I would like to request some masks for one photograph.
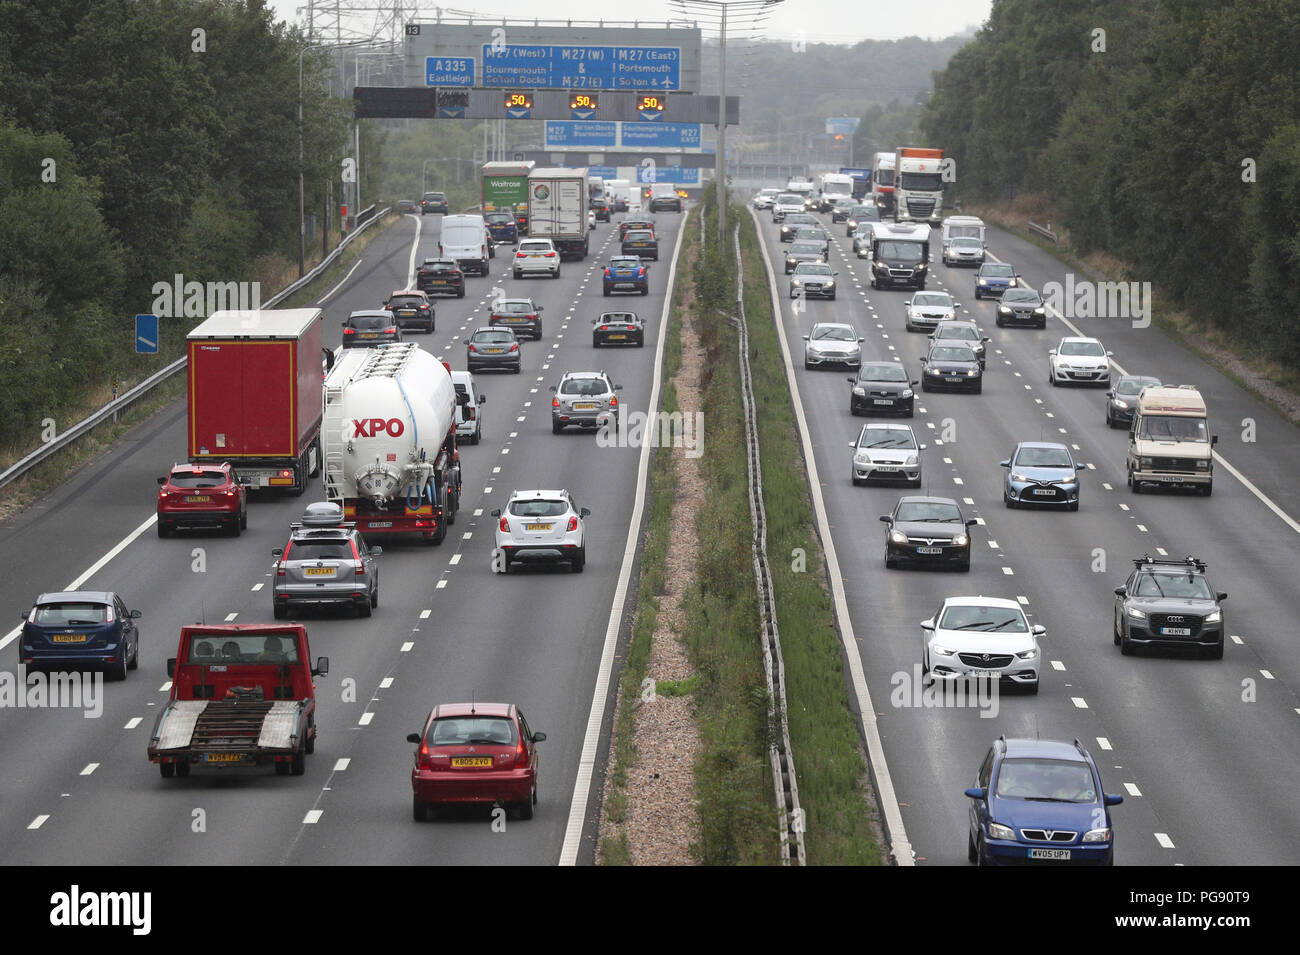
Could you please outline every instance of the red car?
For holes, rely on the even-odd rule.
[[[421,733],[408,734],[407,741],[418,745],[411,777],[413,792],[413,816],[416,821],[425,821],[434,816],[440,806],[453,803],[500,804],[514,811],[519,819],[532,819],[537,799],[538,759],[535,744],[545,740],[545,733],[531,731],[523,713],[513,704],[476,703],[439,705],[432,710]]]
[[[229,463],[199,465],[175,464],[168,476],[158,478],[157,519],[157,533],[160,538],[165,538],[178,528],[217,527],[234,537],[247,527],[247,485],[237,479]]]

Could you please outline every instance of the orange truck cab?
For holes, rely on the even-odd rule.
[[[192,765],[221,768],[273,763],[279,775],[303,775],[306,755],[313,752],[316,739],[314,677],[328,673],[328,658],[322,656],[312,666],[306,628],[299,624],[194,625],[182,628],[177,656],[168,660],[168,674],[172,679],[170,699],[158,717],[147,751],[151,761],[158,764],[162,777],[188,776]]]

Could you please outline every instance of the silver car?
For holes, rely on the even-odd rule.
[[[838,364],[857,368],[861,363],[861,353],[860,344],[864,339],[857,335],[853,327],[842,323],[817,323],[812,328],[809,335],[803,336],[805,343],[804,367],[808,369],[830,364]]]
[[[965,264],[980,265],[985,261],[985,252],[984,245],[978,238],[968,237],[956,237],[942,247],[942,258],[945,265]]]
[[[809,298],[816,296],[832,299],[836,299],[836,289],[835,276],[839,274],[826,264],[813,262],[805,262],[796,266],[790,280],[790,298],[804,297]]]
[[[552,401],[552,432],[557,435],[570,425],[594,429],[602,426],[608,422],[615,426],[618,422],[619,404],[616,393],[623,385],[615,384],[604,371],[589,372],[570,372],[563,375],[559,384],[549,389],[556,394]]]
[[[905,326],[908,331],[934,329],[940,322],[955,319],[960,303],[954,301],[950,293],[934,291],[916,291],[905,304]]]
[[[849,444],[852,451],[851,478],[854,485],[872,481],[904,481],[915,487],[922,486],[922,466],[919,455],[927,446],[918,443],[913,429],[908,424],[874,422],[864,425],[857,439]]]
[[[379,579],[375,558],[382,554],[382,547],[369,548],[354,523],[343,521],[342,508],[332,502],[309,505],[302,521],[291,524],[290,538],[286,546],[272,551],[277,560],[272,590],[274,618],[281,619],[288,616],[291,605],[314,605],[339,604],[355,606],[360,616],[368,617],[379,602]]]
[[[519,279],[528,274],[545,274],[557,279],[560,277],[561,263],[559,255],[551,239],[526,239],[519,241],[512,263],[513,277]]]

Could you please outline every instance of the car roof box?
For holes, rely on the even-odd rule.
[[[317,502],[308,505],[304,512],[301,523],[306,527],[334,527],[344,523],[344,514],[341,506],[334,502]]]

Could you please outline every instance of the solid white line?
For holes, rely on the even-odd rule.
[[[415,265],[422,231],[423,217],[422,215],[416,218],[416,229],[408,259],[408,273],[405,287],[410,288],[414,286],[415,281],[416,265]]]
[[[644,442],[641,449],[634,504],[624,548],[622,563],[611,607],[573,792],[558,864],[569,866],[576,865],[596,763],[601,726],[611,685],[611,673],[631,572],[640,538],[640,527],[645,501],[651,442]],[[672,294],[665,294],[654,361],[654,373],[648,407],[652,411],[658,408],[666,335],[671,312]],[[673,289],[681,246],[686,230],[684,226],[679,229],[665,288],[669,293]]]
[[[868,765],[871,770],[896,865],[909,867],[915,864],[914,852],[908,840],[899,805],[887,764],[874,706],[866,681],[843,586],[843,578],[829,525],[808,424],[801,400],[790,349],[781,315],[781,300],[767,247],[760,240],[760,247],[769,278],[769,293],[776,318],[775,322],[803,449],[804,463],[808,473],[808,482],[831,583],[837,623],[868,751]],[[751,208],[750,213],[757,225],[758,219]]]
[[[323,305],[334,293],[346,283],[364,260],[364,258],[359,258],[352,268],[348,272],[339,283],[324,294],[316,303],[317,306]]]

